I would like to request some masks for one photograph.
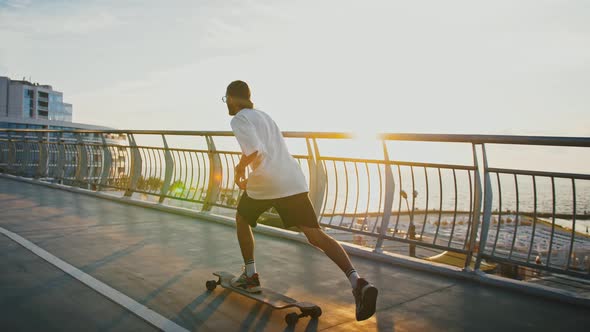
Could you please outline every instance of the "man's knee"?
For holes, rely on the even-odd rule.
[[[247,220],[242,216],[238,213],[236,213],[236,223],[241,226],[249,226],[249,224]]]
[[[319,247],[321,247],[323,241],[326,235],[325,234],[321,229],[317,228],[308,228],[306,227],[302,229],[302,230],[310,243],[314,246]]]

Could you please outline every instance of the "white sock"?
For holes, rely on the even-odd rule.
[[[250,277],[256,273],[256,268],[255,263],[253,259],[252,259],[248,261],[247,261],[245,265],[246,270],[246,274],[249,278]]]
[[[346,274],[350,282],[352,288],[355,289],[357,285],[357,280],[359,279],[359,275],[355,269],[353,268],[346,273]]]

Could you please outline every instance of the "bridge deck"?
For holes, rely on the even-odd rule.
[[[289,331],[283,319],[288,310],[277,311],[221,288],[210,293],[205,290],[205,280],[212,279],[211,272],[217,270],[239,271],[242,263],[234,229],[224,225],[5,179],[0,179],[0,227],[19,235],[55,256],[185,328],[192,331]],[[291,297],[321,305],[324,313],[318,320],[301,319],[294,331],[498,331],[507,330],[531,331],[575,330],[590,325],[587,309],[485,286],[352,257],[357,270],[380,289],[376,316],[364,322],[355,322],[353,300],[347,280],[334,264],[318,250],[297,242],[257,234],[256,261],[264,286],[286,294]],[[65,273],[7,237],[0,236],[0,330],[104,331],[157,330],[143,320]]]

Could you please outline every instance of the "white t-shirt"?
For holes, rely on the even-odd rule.
[[[307,182],[298,162],[289,153],[286,143],[280,130],[274,121],[264,112],[254,109],[242,109],[231,119],[231,127],[244,155],[250,155],[258,150],[257,158],[250,164],[252,171],[248,176],[247,189],[247,195],[255,199],[273,199],[285,197],[309,191]]]

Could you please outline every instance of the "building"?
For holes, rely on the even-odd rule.
[[[72,122],[73,108],[71,104],[63,102],[63,93],[55,90],[49,85],[42,85],[24,80],[12,80],[7,77],[0,76],[0,129],[40,129],[73,130],[79,129],[88,130],[108,130],[112,128]],[[101,134],[95,133],[81,134],[82,139],[100,144],[104,141],[109,145],[109,152],[114,162],[110,169],[110,176],[117,178],[119,173],[123,173],[129,168],[125,152],[129,149],[126,135],[113,133]],[[0,162],[8,160],[11,153],[18,157],[20,153],[29,155],[32,163],[38,162],[39,152],[37,144],[32,146],[26,145],[12,146],[12,150],[8,147],[12,145],[7,143],[11,135],[15,137],[26,134],[6,131],[0,133]],[[105,150],[95,149],[86,156],[88,167],[88,174],[97,174],[103,165]],[[52,133],[46,134],[44,138],[47,142],[58,142],[74,150],[77,143],[75,134],[66,132],[62,134]],[[70,152],[61,157],[65,159],[64,179],[73,179],[75,169],[69,166],[75,163],[76,154]],[[50,150],[47,161],[48,167],[55,166],[60,156],[57,151]],[[22,174],[29,176],[35,176],[35,169],[20,167]],[[96,175],[90,179],[97,180]]]
[[[58,91],[53,90],[52,85],[43,85],[23,80],[13,80],[7,77],[0,76],[0,128],[37,129],[111,129],[110,128],[72,122],[73,109],[72,104],[63,102],[63,93]]]

